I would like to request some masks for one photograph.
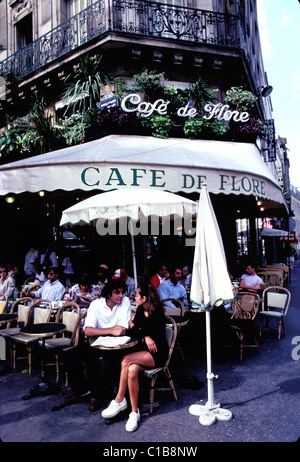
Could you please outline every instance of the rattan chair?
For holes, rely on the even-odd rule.
[[[184,316],[185,312],[185,310],[183,302],[181,300],[174,298],[167,298],[160,301],[163,305],[164,311],[166,315],[171,316]],[[176,307],[170,307],[164,304],[168,301],[170,301]]]
[[[60,378],[60,356],[63,350],[69,347],[76,346],[78,345],[81,319],[85,315],[85,311],[81,316],[81,311],[79,306],[74,302],[69,302],[59,309],[57,313],[55,321],[65,324],[66,328],[63,334],[58,337],[53,335],[53,338],[47,339],[44,341],[45,350],[54,354],[55,359],[56,373],[56,383],[58,383]],[[48,366],[55,364],[53,363],[48,363]],[[66,387],[67,385],[67,376],[66,378]]]
[[[41,285],[43,284],[36,283],[31,285],[30,285],[26,291],[25,292],[26,296],[30,296],[30,294],[34,293],[43,286]]]
[[[262,299],[262,310],[260,313],[260,335],[262,335],[262,331],[269,328],[269,323],[272,319],[277,321],[278,325],[277,331],[278,333],[278,341],[281,337],[282,328],[285,335],[284,318],[287,314],[291,299],[291,294],[289,290],[283,287],[279,286],[272,286],[266,288],[263,293]],[[263,323],[264,319],[266,322],[265,328],[263,328]]]
[[[32,370],[32,355],[33,349],[40,339],[39,337],[34,337],[25,335],[20,332],[18,334],[10,335],[9,340],[12,350],[12,366],[15,371],[16,367],[16,360],[28,358],[28,372],[31,377]],[[22,311],[27,312],[25,317],[24,326],[28,325],[30,323],[36,324],[49,322],[51,315],[51,301],[44,299],[39,299],[31,304],[30,306],[22,307]],[[27,352],[27,356],[21,356],[17,357],[17,346],[19,347],[21,346],[26,347]],[[18,311],[19,312],[20,305],[19,304]]]
[[[6,294],[2,293],[0,295],[0,314],[6,313],[8,301],[8,296]]]
[[[177,326],[174,320],[170,316],[166,316],[168,323],[172,325],[172,327],[166,326],[166,336],[169,346],[169,352],[168,357],[164,366],[151,369],[145,369],[142,374],[150,380],[150,388],[149,392],[150,410],[150,414],[152,414],[154,405],[155,391],[172,391],[176,402],[178,399],[175,388],[169,368],[169,364],[173,353],[176,340],[177,336]],[[164,374],[170,386],[162,388],[155,386],[158,375]]]
[[[34,300],[30,297],[24,297],[19,299],[12,303],[9,313],[12,314],[17,313],[18,316],[16,321],[11,321],[11,320],[6,323],[6,328],[0,330],[0,335],[6,338],[10,337],[11,335],[15,335],[19,333],[22,325],[26,325],[29,310]],[[11,327],[12,322],[16,322],[16,327]]]
[[[234,311],[231,320],[231,325],[230,325],[237,337],[240,351],[240,359],[243,360],[243,352],[244,348],[257,348],[259,354],[260,352],[258,338],[258,333],[254,324],[254,322],[259,310],[260,298],[258,294],[246,292],[239,292],[232,303]],[[255,343],[250,343],[252,339]]]
[[[175,316],[175,318],[178,316],[183,319],[186,313],[183,302],[181,300],[174,298],[167,298],[162,300],[161,300],[164,309],[165,315],[173,317]],[[180,321],[181,321],[181,318],[177,324],[177,330],[176,347],[179,351],[183,360],[184,361],[185,361],[185,357],[182,350],[180,343],[179,335],[181,330],[183,326]],[[171,301],[175,306],[175,307],[170,307],[163,304],[168,301]],[[177,308],[176,305],[178,306]]]

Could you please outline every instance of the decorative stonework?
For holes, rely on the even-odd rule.
[[[10,6],[13,7],[12,14],[12,19],[14,23],[18,22],[20,20],[32,11],[32,1],[30,0],[18,0],[18,2],[10,3]]]

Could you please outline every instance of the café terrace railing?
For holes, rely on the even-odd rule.
[[[163,3],[134,0],[99,0],[68,20],[18,51],[0,63],[0,74],[5,75],[11,72],[22,79],[28,75],[86,43],[101,37],[110,32],[131,34],[135,36],[165,38],[172,40],[239,48],[241,42],[239,36],[239,25],[237,17],[214,12]]]

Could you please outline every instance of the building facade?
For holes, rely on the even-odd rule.
[[[20,252],[25,245],[22,238],[24,231],[20,229],[24,223],[30,235],[32,210],[37,211],[33,228],[42,226],[52,230],[58,228],[62,210],[73,203],[98,192],[130,185],[165,188],[197,200],[202,182],[207,182],[221,229],[230,268],[241,254],[263,258],[266,244],[259,234],[265,219],[283,218],[289,213],[287,200],[288,176],[287,158],[275,141],[275,126],[272,117],[271,91],[262,59],[255,0],[166,0],[162,2],[134,0],[3,0],[0,4],[0,43],[2,47],[0,69],[4,90],[0,110],[2,137],[13,120],[26,120],[32,108],[34,94],[42,98],[52,127],[59,123],[70,100],[66,96],[66,84],[87,58],[95,69],[101,56],[101,76],[106,76],[96,109],[103,124],[95,137],[87,128],[80,142],[68,148],[68,170],[58,170],[65,144],[53,143],[34,154],[48,155],[47,164],[55,166],[57,174],[46,170],[44,158],[36,157],[35,163],[41,162],[33,174],[30,149],[2,157],[1,201],[8,216],[12,238],[7,248]],[[175,94],[177,98],[169,132],[165,135],[154,133],[155,140],[150,141],[153,131],[141,124],[143,109],[150,107],[160,115],[167,115],[163,104]],[[210,92],[214,97],[200,117],[206,121],[221,122],[227,133],[212,133],[207,125],[200,135],[187,130],[187,120],[194,131],[193,122],[197,119],[196,90]],[[104,147],[103,140],[115,141],[114,135],[119,136],[117,152],[125,152],[128,159],[126,168],[111,155],[114,145],[100,158],[97,154],[82,166],[82,150],[92,152],[91,141],[97,152]],[[112,106],[136,118],[132,127],[121,128],[120,118],[111,120],[105,131],[101,110],[107,106],[107,96],[112,98]],[[149,78],[159,74],[168,89],[168,93],[143,93],[132,86],[137,75]],[[238,109],[241,102],[228,104],[228,90],[237,88],[254,96],[250,112]],[[166,155],[169,140],[185,140],[181,149],[174,148]],[[159,154],[147,160],[145,150],[153,141]],[[155,251],[153,239],[142,244],[151,256]],[[191,249],[181,250],[181,258],[191,260]],[[40,185],[32,186],[30,175],[41,179]],[[131,93],[140,98],[134,109],[134,99],[126,99]],[[195,96],[185,99],[192,84]],[[134,148],[141,143],[139,161]],[[81,171],[71,171],[75,163],[81,165]],[[145,185],[140,177],[144,170],[148,181]],[[141,272],[147,272],[145,260],[141,265]],[[12,204],[5,201],[10,194],[14,200]],[[97,248],[99,258],[107,256]],[[11,184],[16,171],[19,179]],[[64,179],[57,183],[60,171]],[[82,182],[72,181],[77,176]],[[42,197],[37,193],[46,190]],[[45,183],[51,177],[51,185]]]

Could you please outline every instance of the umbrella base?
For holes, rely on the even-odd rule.
[[[195,404],[190,406],[189,411],[190,414],[199,417],[199,423],[204,426],[208,426],[212,425],[218,421],[227,421],[231,420],[233,416],[231,411],[225,409],[221,409],[220,404],[216,404],[211,410],[208,406],[207,402],[206,405],[199,405]]]

